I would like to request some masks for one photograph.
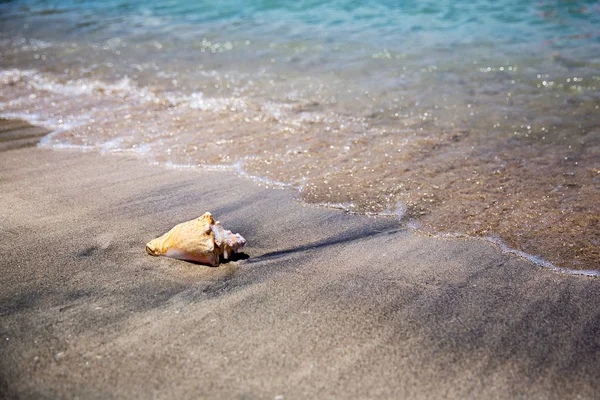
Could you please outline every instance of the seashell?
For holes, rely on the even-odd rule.
[[[219,221],[215,221],[211,213],[207,212],[200,217],[177,225],[160,237],[153,240],[146,244],[147,253],[154,256],[165,256],[215,266],[219,265],[221,256],[227,260],[238,250],[246,244],[246,240],[239,234],[234,234],[230,231],[223,228]]]

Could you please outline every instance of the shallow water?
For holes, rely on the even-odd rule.
[[[148,160],[175,165],[228,168],[267,184],[294,186],[304,201],[338,207],[358,213],[391,213],[424,232],[489,237],[565,268],[600,269],[600,3],[596,1],[540,1],[525,5],[518,1],[344,1],[326,2],[228,1],[215,3],[175,0],[157,5],[134,1],[70,2],[9,1],[0,4],[0,114],[21,117],[56,129],[43,145],[112,151],[131,151]]]

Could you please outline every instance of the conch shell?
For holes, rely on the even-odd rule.
[[[239,234],[234,234],[230,231],[223,228],[219,221],[215,221],[211,213],[207,212],[200,217],[177,225],[162,236],[153,240],[146,244],[147,253],[154,256],[165,256],[215,266],[219,265],[221,256],[227,260],[235,252],[246,244],[246,240]]]

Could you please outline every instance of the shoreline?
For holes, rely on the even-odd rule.
[[[178,170],[183,170],[221,172],[230,172],[241,178],[249,180],[261,187],[281,189],[291,189],[298,193],[301,192],[301,188],[288,183],[273,181],[267,178],[252,175],[242,169],[239,164],[227,165],[191,165],[175,164],[171,162],[162,163],[143,160],[135,151],[116,150],[94,146],[60,145],[49,144],[49,138],[54,134],[61,132],[65,129],[56,130],[51,127],[46,127],[35,118],[30,121],[27,115],[0,114],[0,119],[7,121],[24,121],[33,128],[47,129],[46,133],[39,142],[37,147],[55,151],[78,151],[120,156],[127,155],[139,158],[141,162],[166,168]],[[355,212],[341,205],[333,203],[310,203],[297,198],[302,204],[329,209],[342,211],[350,215],[384,217],[396,218],[403,227],[409,229],[417,235],[438,238],[460,238],[470,240],[482,240],[493,244],[506,253],[512,254],[523,258],[539,267],[546,268],[561,274],[578,275],[590,277],[600,277],[600,269],[575,269],[558,266],[539,255],[531,254],[509,246],[501,238],[492,236],[471,236],[467,234],[448,232],[437,232],[433,233],[423,232],[412,226],[412,221],[402,221],[402,217],[397,215],[397,212],[387,211],[368,213]]]
[[[269,190],[228,172],[189,171],[148,164],[128,155],[105,155],[93,152],[31,148],[0,153],[0,191],[3,200],[2,221],[0,315],[0,393],[13,398],[98,398],[297,397],[370,398],[374,397],[519,398],[593,398],[600,389],[600,280],[561,274],[534,265],[519,256],[503,253],[499,247],[484,240],[435,238],[414,234],[392,218],[361,216],[298,203],[290,190]],[[213,268],[145,255],[144,244],[178,223],[209,211],[227,228],[246,237],[245,258]]]
[[[597,232],[597,171],[593,160],[597,143],[592,125],[595,105],[586,103],[576,107],[586,124],[580,133],[590,132],[580,144],[576,136],[566,136],[558,142],[556,138],[564,130],[552,127],[553,135],[543,140],[534,126],[503,125],[511,119],[505,114],[496,125],[505,127],[486,139],[490,127],[480,117],[455,127],[446,111],[439,111],[449,118],[419,133],[421,121],[398,113],[356,115],[345,104],[337,111],[325,105],[317,107],[303,101],[251,101],[249,96],[211,96],[202,91],[168,90],[125,78],[116,82],[86,74],[80,81],[58,72],[16,68],[3,72],[5,96],[5,111],[17,114],[27,109],[31,122],[46,120],[45,124],[64,131],[45,137],[46,144],[64,148],[93,147],[102,151],[120,150],[143,153],[144,158],[177,164],[238,165],[250,175],[268,178],[267,182],[291,184],[302,189],[301,196],[306,202],[347,204],[356,211],[371,212],[394,209],[401,203],[405,205],[407,217],[419,219],[420,229],[429,233],[459,232],[474,236],[497,235],[511,247],[542,258],[558,266],[571,269],[598,269]],[[85,107],[79,110],[69,99],[74,92]],[[118,123],[114,123],[112,110],[119,110]],[[563,122],[578,121],[570,112]],[[155,111],[150,119],[144,117],[149,107]],[[532,109],[530,115],[537,115],[540,110]],[[396,121],[406,128],[394,127]],[[408,106],[411,115],[416,109]]]
[[[355,212],[338,204],[331,203],[309,203],[297,198],[298,201],[305,205],[342,211],[351,215],[396,218],[403,227],[409,229],[417,235],[438,238],[458,238],[470,240],[483,240],[497,246],[502,252],[512,254],[523,258],[539,267],[546,268],[558,273],[600,278],[600,269],[573,269],[558,266],[538,255],[532,254],[510,247],[500,237],[476,236],[471,236],[462,233],[442,232],[431,233],[423,232],[411,226],[413,221],[402,221],[402,217],[395,212],[387,211],[368,213]],[[167,168],[196,171],[231,172],[243,179],[247,179],[262,187],[281,189],[290,189],[299,193],[302,189],[289,183],[272,181],[267,178],[252,175],[243,170],[238,164],[230,165],[189,165],[175,164],[171,162],[164,163],[144,161],[140,158],[140,161]],[[63,150],[72,151],[87,151],[119,156],[126,155],[132,155],[136,157],[141,157],[134,151],[115,150],[93,147],[49,145],[47,139],[54,133],[58,133],[62,131],[45,128],[50,131],[40,140],[38,147],[45,149],[59,151]],[[32,122],[26,121],[34,127],[39,126]],[[0,116],[8,121],[11,117]],[[22,116],[18,116],[22,120],[27,120]]]

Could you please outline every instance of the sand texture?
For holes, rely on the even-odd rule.
[[[556,273],[509,254],[484,241],[420,237],[404,229],[392,218],[361,217],[298,203],[292,191],[267,189],[228,173],[170,169],[123,156],[26,148],[0,152],[0,398],[30,399],[165,399],[234,398],[238,399],[389,398],[596,398],[600,392],[600,279]],[[145,243],[169,230],[174,225],[200,215],[209,210],[223,225],[248,239],[243,256],[215,268],[145,254]]]

